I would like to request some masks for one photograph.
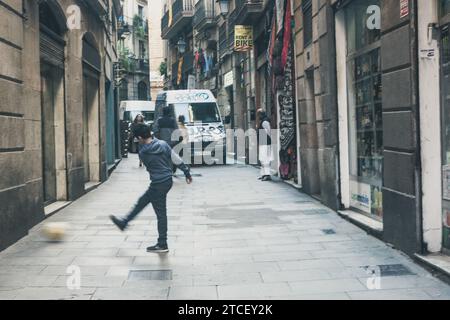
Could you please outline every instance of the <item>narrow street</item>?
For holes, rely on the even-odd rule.
[[[450,287],[436,278],[402,254],[342,219],[334,212],[282,182],[262,182],[257,180],[258,172],[255,168],[247,166],[194,167],[194,183],[189,187],[181,176],[174,179],[174,186],[169,196],[169,254],[149,254],[145,249],[156,241],[156,220],[150,205],[125,233],[121,233],[109,222],[108,214],[125,214],[148,185],[148,175],[144,168],[139,168],[136,156],[132,155],[129,159],[124,159],[108,181],[31,230],[30,234],[0,254],[0,299],[446,299],[450,298]],[[65,242],[49,243],[41,234],[42,225],[49,222],[68,222],[70,226]],[[67,268],[72,265],[81,268],[81,289],[69,291]],[[369,290],[367,266],[382,266],[378,289]]]

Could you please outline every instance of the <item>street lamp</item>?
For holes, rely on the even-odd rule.
[[[229,0],[215,0],[219,3],[220,11],[220,12],[222,16],[226,16],[228,14],[229,10]]]
[[[184,54],[186,50],[186,43],[183,38],[180,37],[180,38],[177,44],[177,47],[180,54]]]

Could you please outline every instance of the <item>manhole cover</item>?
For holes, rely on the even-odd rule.
[[[329,235],[336,234],[335,230],[333,229],[322,229],[322,231],[325,235]]]
[[[366,266],[362,267],[366,270],[370,270],[374,272],[371,272],[376,274],[378,270],[382,278],[383,277],[403,276],[410,275],[416,275],[405,266],[401,264],[394,264],[390,265],[382,265],[370,266]]]
[[[172,271],[170,270],[133,270],[129,272],[128,280],[172,280]]]

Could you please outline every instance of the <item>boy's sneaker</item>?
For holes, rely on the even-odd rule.
[[[118,218],[113,215],[111,215],[110,218],[113,223],[122,231],[124,231],[125,230],[127,226],[127,222],[122,219]]]
[[[156,244],[158,245],[151,246],[147,248],[147,252],[160,253],[165,253],[169,251],[169,250],[167,245],[162,245]]]

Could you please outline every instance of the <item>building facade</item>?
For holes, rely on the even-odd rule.
[[[166,48],[165,48],[167,72],[165,87],[172,89],[186,89],[188,86],[195,87],[194,64],[194,46],[193,29],[192,25],[193,21],[196,0],[165,0],[163,7],[164,14],[161,20],[161,36],[165,41]]]
[[[226,11],[206,0],[195,3],[193,22],[184,19],[183,33],[194,35],[194,87],[214,89],[228,127],[247,130],[257,126],[256,109],[264,108],[272,119],[272,126],[281,132],[277,139],[277,157],[273,169],[277,175],[399,249],[409,254],[448,253],[450,246],[450,159],[448,150],[449,66],[449,46],[450,0],[436,0],[230,0]],[[253,35],[251,49],[238,50],[235,31],[242,27],[250,28]],[[198,63],[198,52],[206,52],[204,60],[213,57],[213,69]],[[185,77],[175,65],[172,69],[172,83]],[[180,37],[173,33],[172,46]],[[208,15],[205,8],[215,8]]]
[[[448,52],[448,1],[381,1],[364,0],[342,1],[305,1],[295,1],[296,70],[300,129],[300,157],[303,190],[312,195],[320,191],[322,201],[356,223],[366,228],[397,248],[411,255],[445,252],[448,241],[448,213],[445,193],[448,187],[446,179],[445,126],[446,96],[449,80],[446,74],[446,56]]]
[[[81,196],[92,186],[105,180],[108,176],[107,155],[112,152],[114,158],[114,128],[110,129],[113,133],[109,141],[106,132],[109,125],[108,116],[114,117],[114,87],[113,64],[115,58],[115,18],[121,14],[119,1],[7,1],[0,1],[0,16],[5,23],[0,29],[0,52],[2,63],[0,67],[0,89],[2,100],[0,107],[0,126],[5,129],[0,144],[0,204],[0,250],[4,248],[26,234],[28,230],[59,206]]]
[[[148,0],[121,0],[123,10],[123,14],[120,18],[119,29],[119,70],[121,82],[119,96],[120,101],[127,100],[151,100],[150,87],[149,43]]]
[[[164,86],[164,71],[162,72],[161,68],[164,68],[164,41],[161,37],[161,20],[163,13],[163,1],[153,1],[151,5],[148,8],[149,37],[149,52],[150,74],[150,88],[152,100],[155,100],[159,91],[163,90]]]

